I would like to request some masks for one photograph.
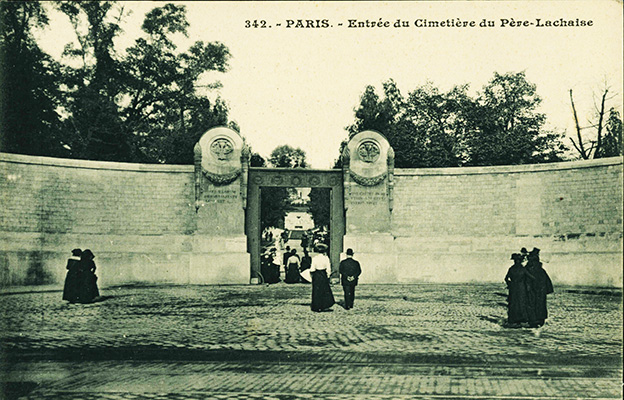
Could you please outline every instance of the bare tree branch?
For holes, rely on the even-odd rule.
[[[574,147],[579,153],[580,155],[581,153],[581,151],[577,145],[573,138],[570,138],[571,141]]]
[[[605,89],[605,90],[602,97],[601,106],[599,113],[599,120],[597,130],[597,139],[596,148],[594,154],[594,158],[599,157],[600,155],[602,135],[603,122],[605,109],[605,102],[608,91],[608,89]]]
[[[573,92],[571,88],[569,92],[570,94],[570,99],[574,117],[577,134],[578,142],[578,147],[575,143],[574,145],[577,149],[583,159],[587,159],[589,158],[585,150],[582,142],[581,129],[579,125],[578,118],[573,98]]]

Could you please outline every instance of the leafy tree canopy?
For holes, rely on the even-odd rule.
[[[315,227],[321,227],[325,226],[330,227],[330,212],[331,208],[330,199],[331,188],[312,188],[309,195],[308,210],[312,217]]]
[[[609,115],[606,124],[606,132],[601,147],[598,152],[598,157],[609,157],[622,156],[624,153],[624,145],[622,141],[623,131],[622,119],[619,112],[614,108],[609,109]]]
[[[272,187],[265,187],[261,189],[261,225],[263,230],[268,227],[283,227],[283,223],[287,212],[291,207],[290,197],[294,188]],[[268,161],[271,166],[281,168],[308,168],[305,152],[299,148],[294,148],[288,145],[282,145],[277,147],[272,151]],[[265,160],[259,155],[252,153],[250,162],[251,166],[265,166]]]
[[[188,26],[185,6],[164,4],[147,13],[142,26],[143,35],[135,40],[134,44],[121,53],[116,51],[114,41],[121,32],[120,25],[126,15],[123,4],[112,1],[62,1],[50,4],[62,12],[74,28],[75,40],[65,46],[63,56],[68,65],[58,64],[40,50],[30,31],[47,23],[47,16],[41,2],[0,2],[0,36],[0,74],[2,78],[0,110],[1,149],[7,151],[98,160],[189,164],[193,162],[192,148],[204,132],[214,126],[236,126],[228,121],[228,110],[224,101],[210,94],[211,90],[220,87],[220,82],[206,82],[206,73],[211,71],[226,72],[231,54],[223,43],[197,41],[184,51],[179,51],[171,37],[175,34],[186,35]]]
[[[400,168],[429,167],[447,167],[469,165],[493,165],[559,161],[565,148],[561,142],[559,135],[544,130],[545,116],[537,111],[541,99],[537,96],[535,86],[527,81],[524,72],[501,75],[496,73],[493,78],[476,98],[469,96],[467,85],[456,86],[444,93],[430,83],[416,88],[404,97],[391,79],[383,84],[383,98],[378,97],[373,86],[366,87],[358,107],[355,111],[355,122],[346,128],[351,136],[360,131],[370,129],[384,134],[395,151],[395,166]]]
[[[47,14],[39,2],[14,2],[2,1],[0,5],[0,151],[36,155],[67,156],[66,149],[62,147],[61,134],[61,118],[57,110],[61,99],[58,84],[60,77],[60,65],[40,49],[35,41],[32,33],[33,29],[46,26],[48,22]]]
[[[269,158],[269,162],[272,166],[286,168],[307,168],[309,167],[306,161],[306,156],[305,152],[299,148],[294,148],[288,145],[282,145],[275,148],[271,153]]]

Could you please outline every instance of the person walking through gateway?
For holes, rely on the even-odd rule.
[[[286,266],[285,283],[299,283],[301,279],[299,270],[301,262],[299,256],[295,253],[297,253],[296,249],[292,249],[290,254],[291,254],[287,261]]]
[[[339,268],[339,272],[341,276],[341,283],[343,287],[345,302],[345,309],[348,310],[353,308],[354,300],[355,286],[357,286],[358,281],[361,271],[360,263],[353,259],[354,252],[350,247],[346,252],[347,258],[341,261]]]
[[[73,249],[72,252],[72,256],[68,259],[66,267],[67,271],[68,270],[64,284],[63,296],[62,299],[74,304],[78,299],[78,294],[79,288],[81,284],[80,279],[80,257],[82,253],[82,249]]]
[[[311,309],[316,312],[327,311],[335,304],[335,300],[329,282],[328,272],[331,273],[331,262],[326,254],[327,250],[327,246],[319,244],[316,249],[320,254],[316,255],[312,260],[310,271],[312,279],[312,294]]]
[[[528,254],[526,267],[527,273],[535,279],[528,281],[528,289],[527,293],[528,297],[528,318],[529,326],[535,328],[543,326],[548,316],[547,307],[547,295],[554,292],[552,282],[549,276],[542,266],[539,255],[540,249],[535,248]]]
[[[512,327],[519,327],[521,323],[528,323],[528,316],[527,281],[533,278],[522,265],[523,256],[518,253],[513,253],[510,258],[515,262],[509,269],[505,278],[509,292],[508,299],[508,324]]]

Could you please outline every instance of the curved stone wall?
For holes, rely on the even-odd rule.
[[[391,216],[391,246],[385,248],[389,267],[385,272],[364,269],[363,282],[501,282],[510,264],[509,255],[523,247],[540,247],[547,271],[557,283],[622,286],[622,158],[523,166],[395,170],[394,207]],[[246,245],[239,237],[197,237],[193,166],[171,166],[83,161],[17,155],[0,153],[0,285],[59,283],[64,279],[66,259],[73,248],[90,248],[94,251],[101,285],[137,282],[214,283],[239,282],[239,278],[202,272],[193,267],[192,256],[198,252],[214,254],[217,260]],[[375,243],[357,245],[375,247]]]
[[[0,282],[5,285],[31,283],[59,283],[64,279],[66,260],[73,248],[89,248],[94,251],[99,271],[98,275],[102,284],[131,282],[144,280],[184,282],[191,246],[190,234],[194,232],[193,166],[166,166],[72,160],[5,154],[0,154],[0,180],[1,184],[0,235],[2,246],[0,254]]]
[[[402,169],[395,172],[395,189],[392,228],[397,267],[397,281],[463,282],[476,281],[502,282],[507,269],[513,263],[509,260],[511,252],[519,252],[520,248],[540,248],[544,266],[556,283],[622,286],[622,157],[599,160],[516,166],[428,169]]]

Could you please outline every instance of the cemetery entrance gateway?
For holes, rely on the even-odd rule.
[[[225,127],[216,127],[205,133],[194,147],[195,219],[196,228],[193,237],[193,251],[190,262],[189,279],[194,282],[257,283],[260,269],[261,229],[261,192],[263,187],[330,188],[330,257],[333,268],[333,277],[337,278],[337,268],[343,248],[352,248],[358,255],[358,260],[367,266],[366,280],[372,282],[396,281],[396,272],[388,262],[388,250],[394,246],[394,238],[391,232],[391,215],[393,206],[394,168],[394,152],[383,135],[373,131],[365,131],[352,136],[341,154],[342,170],[274,169],[249,167],[250,150],[239,133]]]
[[[245,228],[251,265],[251,278],[257,278],[260,268],[261,237],[262,233],[260,218],[261,194],[262,187],[295,187],[330,188],[330,252],[329,256],[333,267],[333,277],[337,276],[336,269],[340,261],[340,255],[343,249],[343,238],[345,231],[345,216],[343,186],[343,170],[284,169],[280,168],[262,168],[252,167],[248,170],[249,175],[248,182],[246,220]]]

